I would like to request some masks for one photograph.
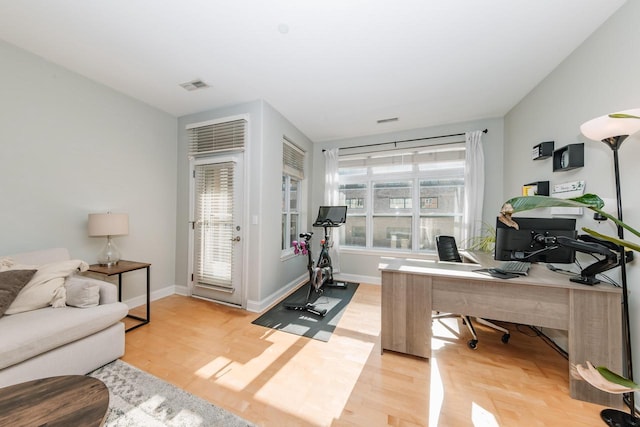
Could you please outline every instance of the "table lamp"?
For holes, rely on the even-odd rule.
[[[127,235],[129,231],[129,227],[128,214],[110,213],[99,213],[89,214],[88,219],[88,234],[92,237],[102,237],[106,236],[107,240],[106,244],[97,257],[98,263],[104,266],[113,266],[117,264],[120,259],[120,251],[112,240],[112,236]]]
[[[614,113],[595,118],[581,125],[580,129],[582,134],[589,139],[603,142],[611,148],[613,153],[617,208],[617,218],[622,221],[622,210],[619,169],[618,151],[623,141],[633,134],[640,132],[640,108]],[[626,268],[624,248],[621,248],[620,262],[622,283],[623,327],[623,336],[626,371],[623,375],[633,381],[631,341]],[[601,412],[601,416],[605,423],[611,426],[638,426],[640,421],[635,415],[634,393],[628,393],[627,400],[630,410],[629,414],[613,409],[606,409]],[[617,225],[618,238],[624,239],[622,226]]]

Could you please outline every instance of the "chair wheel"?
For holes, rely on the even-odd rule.
[[[468,345],[470,349],[475,350],[477,347],[478,340],[473,339],[468,341]]]
[[[502,335],[501,340],[504,344],[507,344],[509,342],[510,334],[506,333]]]

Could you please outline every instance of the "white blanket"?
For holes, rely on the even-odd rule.
[[[31,280],[21,291],[5,313],[7,315],[38,309],[51,305],[55,307],[65,307],[66,295],[64,285],[65,279],[76,271],[86,271],[89,267],[87,263],[81,260],[71,260],[55,262],[38,266],[30,265],[17,264],[6,258],[0,260],[0,271],[22,269],[37,269],[37,271]]]

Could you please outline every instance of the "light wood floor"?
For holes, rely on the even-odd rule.
[[[476,351],[467,348],[467,330],[454,319],[434,322],[433,358],[429,361],[380,351],[380,286],[362,284],[358,290],[328,343],[321,342],[251,324],[257,314],[197,299],[175,295],[153,302],[151,323],[126,334],[126,353],[123,360],[262,426],[602,426],[598,412],[604,407],[571,399],[568,394],[567,361],[526,328],[508,324],[512,337],[507,345],[500,343],[501,334],[478,325],[480,343]]]

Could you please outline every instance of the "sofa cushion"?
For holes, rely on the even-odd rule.
[[[75,307],[84,308],[93,307],[99,305],[100,295],[100,285],[87,280],[69,280],[65,283],[66,293],[66,305]]]
[[[2,344],[0,348],[0,369],[13,365],[50,350],[71,342],[75,341],[102,330],[124,318],[128,311],[128,306],[123,303],[113,303],[85,309],[71,307],[55,308],[49,307],[0,318],[0,336],[2,336]]]
[[[31,279],[36,272],[36,270],[11,270],[0,272],[0,317],[2,317],[11,304],[15,299],[20,291]]]
[[[88,264],[80,260],[68,260],[45,264],[40,266],[27,266],[20,264],[13,265],[10,269],[37,268],[37,272],[29,282],[20,292],[16,298],[7,310],[5,314],[14,314],[38,309],[51,305],[64,306],[65,291],[64,293],[64,279],[77,270],[84,271],[88,270]]]

